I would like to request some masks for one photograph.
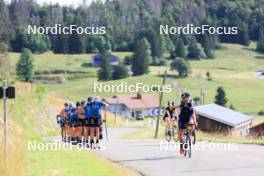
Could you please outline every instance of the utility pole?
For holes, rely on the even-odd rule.
[[[160,121],[161,113],[162,102],[163,96],[163,88],[161,92],[160,91],[159,106],[159,114],[157,118],[156,124],[155,137],[156,138],[158,137],[158,133]],[[167,70],[165,70],[163,80],[162,85],[165,85],[167,76]]]
[[[7,90],[6,92],[7,88],[7,82],[5,79],[3,82],[3,116],[4,120],[3,118],[4,122],[4,136],[3,140],[4,146],[4,154],[5,166],[7,162],[7,160],[6,162],[7,158]]]
[[[3,141],[4,147],[3,145],[4,153],[3,155],[4,157],[5,168],[7,165],[7,142],[8,144],[7,137],[7,99],[14,99],[15,97],[15,87],[7,87],[7,82],[5,79],[3,82],[3,87],[0,87],[0,91],[1,91],[0,95],[0,99],[3,99],[3,114],[4,130]]]
[[[202,87],[200,90],[200,101],[202,105],[205,103],[205,96],[204,89]]]

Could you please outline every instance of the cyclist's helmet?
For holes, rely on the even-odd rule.
[[[82,103],[78,102],[76,103],[76,107],[78,107],[82,105],[80,104]]]
[[[190,94],[187,92],[184,93],[180,96],[183,98],[190,98]]]
[[[91,102],[93,99],[93,97],[88,97],[87,100],[89,102]]]
[[[174,102],[170,100],[169,102],[168,100],[168,106],[173,105],[174,105]]]
[[[99,102],[100,101],[100,97],[98,96],[97,95],[94,99],[95,102]]]

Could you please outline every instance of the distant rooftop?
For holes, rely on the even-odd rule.
[[[159,100],[157,96],[150,94],[141,94],[135,95],[136,94],[132,95],[118,95],[117,98],[106,98],[106,102],[110,104],[116,104],[118,101],[118,104],[123,104],[129,108],[130,109],[142,109],[155,108],[159,107]]]
[[[230,109],[219,105],[213,104],[207,104],[209,105],[205,105],[197,106],[196,108],[197,114],[211,119],[219,122],[233,127],[245,122],[252,120],[252,117],[246,115],[236,111]]]

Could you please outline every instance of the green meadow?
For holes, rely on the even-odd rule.
[[[177,73],[170,70],[169,64],[169,60],[166,66],[150,66],[150,74],[136,77],[130,77],[122,80],[103,82],[101,83],[112,85],[119,84],[122,82],[126,82],[129,84],[134,84],[138,82],[151,85],[154,84],[161,84],[163,71],[168,70],[168,78],[166,82],[168,84],[176,84],[184,91],[189,91],[193,97],[199,96],[201,88],[205,90],[205,103],[212,103],[218,86],[224,87],[228,100],[228,105],[232,104],[238,110],[244,113],[255,114],[264,108],[264,103],[263,99],[264,95],[264,79],[262,79],[257,76],[257,72],[264,69],[264,59],[257,58],[259,55],[253,49],[255,44],[254,43],[249,47],[232,44],[224,44],[221,50],[216,50],[215,53],[216,58],[209,60],[191,61],[192,72],[190,76],[186,78],[177,78]],[[42,71],[46,70],[50,71],[55,70],[59,70],[82,71],[91,73],[88,76],[77,79],[72,79],[62,84],[43,84],[49,94],[55,95],[65,99],[75,101],[75,100],[84,99],[90,95],[99,95],[102,97],[110,97],[118,93],[94,92],[94,83],[98,83],[96,76],[97,68],[91,67],[92,58],[93,54],[73,55],[64,55],[58,54],[47,53],[34,55],[35,71]],[[174,88],[172,92],[165,93],[164,103],[169,99],[176,100],[178,88]],[[11,52],[10,57],[12,59],[13,69],[15,68],[15,63],[19,57],[19,55]],[[112,53],[123,59],[126,55],[130,55],[132,53]],[[213,80],[212,81],[208,81],[205,73],[209,71]]]

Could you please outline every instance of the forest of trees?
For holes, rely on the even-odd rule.
[[[251,39],[259,42],[257,50],[263,53],[263,39],[258,39],[262,36],[264,21],[264,0],[180,0],[136,0],[132,1],[128,0],[107,0],[103,3],[99,1],[95,2],[88,6],[80,6],[76,8],[50,4],[40,5],[31,0],[12,0],[10,4],[6,4],[4,0],[0,0],[0,23],[5,24],[0,29],[3,34],[4,43],[8,46],[8,51],[21,52],[22,48],[28,48],[34,53],[41,53],[51,49],[55,53],[66,53],[70,54],[81,53],[89,53],[98,52],[106,47],[114,51],[133,51],[137,41],[146,38],[150,44],[151,48],[152,64],[156,64],[158,61],[166,52],[192,59],[198,59],[201,57],[213,58],[213,50],[219,42],[238,43],[244,45],[249,45]],[[190,22],[195,25],[208,24],[212,26],[237,26],[239,30],[238,35],[207,35],[191,36],[159,35],[159,24],[168,24],[176,26],[183,26]],[[76,34],[66,35],[26,35],[26,28],[28,24],[46,27],[56,24],[60,24],[66,26],[73,24],[80,26],[107,26],[107,35],[85,35],[81,36]],[[192,51],[183,51],[182,44]],[[192,44],[193,41],[197,41],[201,45]]]

